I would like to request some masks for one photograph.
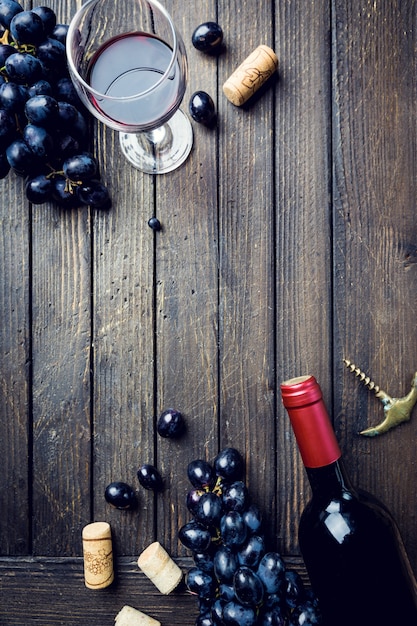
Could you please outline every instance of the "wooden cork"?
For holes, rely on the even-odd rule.
[[[154,584],[162,594],[169,594],[176,588],[181,581],[183,576],[182,571],[165,550],[158,542],[154,542],[146,548],[138,558],[138,566],[144,573]]]
[[[223,92],[231,103],[237,106],[243,105],[272,75],[278,69],[278,59],[274,51],[269,47],[265,45],[260,45],[251,53],[226,81],[223,86]]]
[[[107,587],[114,581],[113,556],[111,530],[110,525],[106,522],[94,522],[84,527],[82,533],[84,564],[84,575],[86,588],[95,589],[102,589]]]
[[[115,622],[116,626],[161,626],[161,623],[153,618],[142,612],[130,606],[125,605],[120,611],[115,618]]]

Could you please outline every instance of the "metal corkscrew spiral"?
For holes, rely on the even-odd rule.
[[[411,384],[411,390],[407,395],[401,398],[393,398],[372,381],[364,372],[353,363],[347,359],[342,359],[346,366],[369,390],[374,392],[377,398],[382,402],[384,409],[384,420],[376,426],[363,430],[359,434],[366,436],[373,437],[384,433],[404,422],[408,421],[411,417],[412,410],[417,401],[417,371],[414,375]]]

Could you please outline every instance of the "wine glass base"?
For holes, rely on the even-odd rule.
[[[119,133],[121,149],[127,160],[137,169],[147,174],[162,174],[172,171],[185,162],[191,150],[193,143],[193,133],[191,124],[189,119],[181,110],[177,110],[165,125],[154,130],[140,133],[127,133],[123,132]]]

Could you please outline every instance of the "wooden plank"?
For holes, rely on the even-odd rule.
[[[345,370],[341,358],[346,357],[354,361],[385,391],[395,397],[407,395],[416,367],[416,329],[417,279],[415,249],[417,233],[415,210],[416,184],[416,42],[415,23],[417,4],[411,0],[402,3],[380,2],[334,2],[334,36],[336,40],[334,70],[335,105],[333,113],[335,162],[334,195],[335,255],[335,392],[337,411],[337,428],[355,481],[385,501],[397,519],[417,574],[417,544],[415,531],[417,490],[415,455],[416,411],[410,421],[376,440],[357,436],[358,431],[383,420],[383,405]]]
[[[1,270],[0,291],[0,473],[2,477],[0,493],[0,553],[24,555],[30,550],[31,533],[29,519],[27,514],[30,491],[28,463],[30,459],[28,452],[30,445],[30,389],[31,367],[30,316],[30,227],[31,219],[29,205],[24,199],[23,180],[11,173],[0,183],[0,264]]]
[[[33,356],[33,549],[35,554],[58,555],[76,555],[81,545],[81,527],[89,520],[90,510],[89,494],[90,480],[90,380],[91,274],[90,270],[91,250],[90,215],[87,207],[66,211],[53,204],[34,207],[33,213],[32,245],[33,255],[32,314]],[[59,8],[58,2],[49,5],[56,10],[59,20],[67,23],[71,8],[75,8],[75,2]]]
[[[296,554],[298,550],[298,520],[310,492],[287,415],[281,403],[279,386],[282,381],[291,377],[310,373],[316,376],[322,387],[328,405],[331,411],[331,382],[332,310],[331,278],[332,270],[329,193],[331,178],[330,147],[330,67],[329,34],[330,17],[328,2],[301,3],[292,1],[277,4],[275,17],[276,37],[281,64],[275,116],[276,131],[275,200],[276,256],[276,315],[277,431],[276,452],[279,534],[284,553]]]
[[[252,2],[230,2],[219,7],[219,22],[224,26],[226,51],[219,59],[219,106],[220,118],[219,141],[219,321],[220,405],[220,447],[233,446],[241,452],[245,460],[247,471],[247,484],[254,500],[261,509],[272,548],[278,548],[276,541],[277,518],[270,512],[276,510],[274,368],[274,153],[273,145],[274,106],[277,83],[273,78],[264,93],[242,107],[236,107],[227,100],[222,90],[223,83],[261,42],[275,48],[271,2],[258,2],[255,13]]]
[[[46,626],[77,626],[87,620],[90,626],[111,626],[118,611],[126,604],[138,609],[157,619],[163,624],[171,624],[181,626],[193,626],[198,613],[197,599],[185,591],[182,583],[178,589],[166,596],[162,595],[137,567],[136,560],[128,557],[118,559],[116,580],[112,586],[99,592],[85,588],[83,577],[83,563],[81,558],[17,559],[0,559],[0,626],[21,626],[21,624],[41,623]],[[299,560],[289,558],[286,562],[288,567],[297,570],[306,582],[306,576]],[[191,565],[190,559],[175,559],[185,573]]]
[[[187,554],[186,550],[178,542],[178,530],[191,517],[185,506],[185,496],[190,487],[186,474],[188,463],[196,458],[213,459],[217,452],[218,438],[218,383],[217,342],[218,322],[217,315],[218,293],[218,212],[216,183],[217,170],[217,132],[193,122],[194,144],[190,157],[181,168],[156,179],[156,209],[164,230],[156,236],[156,409],[156,418],[165,409],[172,407],[181,411],[187,423],[187,433],[178,441],[157,438],[157,463],[165,479],[168,490],[158,503],[158,531],[166,547],[173,553]],[[189,81],[181,109],[187,112],[189,98],[193,92],[201,89],[209,93],[217,103],[217,59],[200,53],[192,47],[191,36],[194,29],[200,22],[215,18],[215,2],[211,0],[202,7],[190,0],[181,3],[165,2],[167,9],[172,11],[174,20],[183,38],[188,55]]]
[[[118,133],[96,122],[95,148],[102,166],[102,174],[114,203],[109,212],[95,212],[93,219],[93,301],[94,313],[92,326],[94,387],[92,408],[94,429],[93,450],[93,518],[107,520],[114,529],[114,540],[119,554],[138,554],[155,539],[155,523],[154,494],[140,487],[137,478],[137,469],[141,464],[154,462],[154,268],[155,234],[147,224],[154,211],[154,183],[152,177],[143,174],[132,167],[121,153]],[[114,481],[122,481],[131,485],[138,494],[138,510],[123,512],[113,509],[104,501],[104,492],[107,485]]]
[[[115,203],[109,213],[97,213],[94,222],[94,316],[93,325],[94,359],[94,397],[93,402],[94,424],[94,519],[107,519],[116,529],[117,544],[121,554],[136,554],[154,539],[154,519],[153,494],[139,487],[136,472],[142,463],[153,463],[154,423],[153,373],[154,369],[154,315],[153,311],[154,289],[153,261],[154,233],[146,224],[153,211],[153,182],[151,177],[145,177],[131,167],[120,153],[117,134],[100,126],[96,144],[102,146],[103,171]],[[120,512],[109,507],[103,497],[106,485],[117,480],[125,481],[138,491],[139,510],[134,512]]]

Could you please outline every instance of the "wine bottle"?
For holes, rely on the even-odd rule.
[[[298,538],[300,548],[313,589],[319,600],[325,626],[393,626],[417,623],[417,585],[397,525],[387,508],[372,495],[353,487],[344,466],[340,449],[324,402],[319,384],[313,376],[302,376],[281,383],[282,402],[287,410],[311,487],[312,497],[301,515]]]

